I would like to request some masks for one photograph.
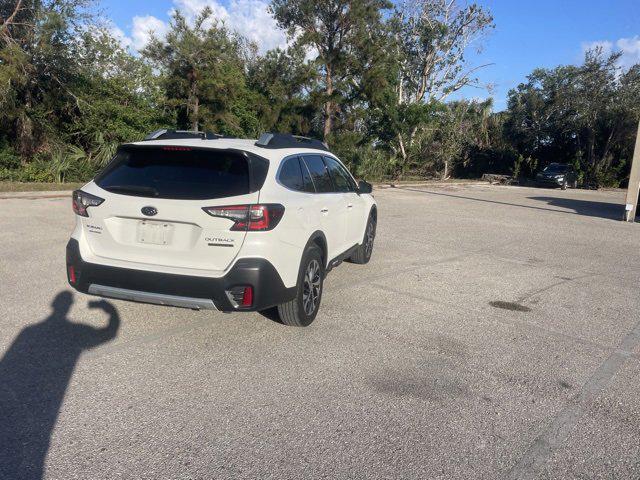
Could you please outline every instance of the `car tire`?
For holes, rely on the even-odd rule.
[[[349,259],[349,261],[356,264],[364,264],[368,263],[371,257],[373,249],[376,232],[377,222],[373,213],[371,213],[368,220],[362,243],[356,250],[353,255]]]
[[[576,180],[574,180],[572,184],[572,188],[575,189],[579,188],[578,187],[578,181]]]
[[[315,319],[319,309],[322,295],[323,285],[325,270],[322,256],[322,252],[319,247],[314,245],[308,247],[303,254],[298,277],[296,297],[290,301],[277,306],[278,315],[282,323],[289,326],[304,327],[309,326]]]
[[[565,180],[562,185],[561,188],[563,190],[567,190],[567,181]]]

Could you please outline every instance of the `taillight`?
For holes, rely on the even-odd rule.
[[[230,229],[233,231],[267,231],[275,228],[284,215],[285,207],[279,204],[259,204],[255,205],[241,205],[210,207],[204,207],[203,210],[208,214],[214,217],[226,218],[234,222]]]
[[[72,206],[73,210],[77,215],[85,217],[89,216],[87,211],[88,207],[97,206],[103,203],[105,199],[87,193],[80,190],[73,191],[72,200]]]

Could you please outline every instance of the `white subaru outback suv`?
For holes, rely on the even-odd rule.
[[[122,145],[113,159],[95,179],[73,193],[73,209],[77,216],[76,226],[67,245],[67,273],[69,284],[79,291],[104,297],[198,309],[216,309],[222,311],[262,311],[275,307],[282,322],[288,325],[307,326],[315,319],[319,308],[326,273],[345,259],[362,265],[370,260],[376,230],[377,212],[371,185],[363,181],[357,183],[341,162],[320,141],[283,134],[265,134],[258,140],[228,139],[204,133],[162,130],[150,135],[146,141]]]

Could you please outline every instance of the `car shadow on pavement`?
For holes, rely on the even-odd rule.
[[[52,433],[69,382],[77,362],[83,351],[96,347],[115,338],[120,324],[120,317],[115,307],[107,301],[94,301],[89,303],[90,308],[104,311],[109,317],[108,324],[102,328],[95,328],[89,325],[70,322],[67,316],[73,302],[73,295],[68,291],[63,291],[56,296],[52,303],[53,312],[41,322],[25,327],[16,338],[0,361],[0,480],[42,479],[44,464]]]
[[[622,220],[624,215],[624,205],[604,202],[582,200],[558,197],[534,196],[536,197],[528,197],[529,199],[547,203],[548,206],[573,210],[576,214],[581,215],[616,220]]]
[[[479,198],[462,195],[431,191],[405,187],[395,187],[399,190],[409,191],[427,195],[442,196],[483,203],[493,204],[517,207],[527,209],[569,214],[573,215],[575,214],[617,220],[623,220],[624,205],[612,203],[580,200],[558,197],[526,197],[530,200],[541,201],[546,201],[549,207],[558,207],[562,208],[573,209],[573,212],[565,212],[556,208],[549,208],[542,206],[526,205],[509,202]]]
[[[280,318],[279,315],[277,305],[276,307],[272,307],[266,310],[259,311],[258,313],[265,318],[272,321],[273,322],[284,326],[284,324]]]

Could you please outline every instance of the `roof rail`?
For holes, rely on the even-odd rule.
[[[319,140],[301,136],[295,136],[290,134],[276,133],[263,133],[255,144],[257,146],[264,148],[274,149],[291,148],[308,148],[329,151],[328,146],[323,142]]]
[[[144,139],[145,141],[156,140],[185,139],[195,139],[210,140],[222,138],[222,135],[215,134],[211,132],[190,131],[184,130],[163,129],[159,129],[147,135]]]

